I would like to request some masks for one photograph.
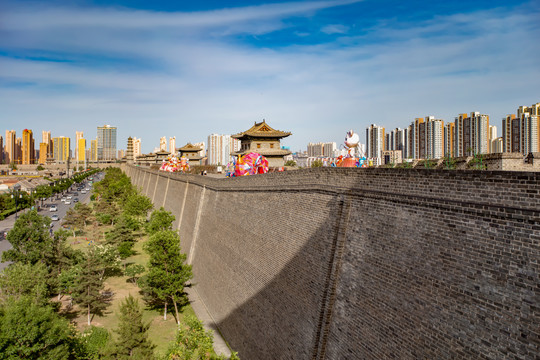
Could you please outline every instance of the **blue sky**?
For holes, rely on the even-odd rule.
[[[348,129],[359,131],[363,143],[366,127],[373,123],[391,128],[408,126],[413,118],[431,115],[451,122],[458,113],[477,111],[490,115],[491,123],[500,128],[502,116],[515,112],[518,106],[540,102],[540,56],[540,4],[536,1],[421,1],[365,0],[273,2],[251,1],[52,1],[0,0],[0,131],[32,129],[41,142],[41,130],[51,130],[53,136],[75,136],[75,131],[83,131],[87,139],[95,138],[97,126],[108,124],[118,126],[118,148],[125,148],[127,136],[142,137],[143,152],[149,152],[159,145],[160,136],[176,136],[177,146],[205,140],[210,133],[230,134],[246,130],[255,122],[264,119],[274,128],[293,132],[283,143],[294,151],[306,148],[308,142],[331,141],[341,144]]]

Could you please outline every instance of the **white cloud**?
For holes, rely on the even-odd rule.
[[[291,46],[273,49],[256,47],[230,40],[226,35],[242,32],[257,34],[282,28],[286,17],[335,5],[335,2],[310,2],[234,9],[192,14],[171,14],[124,10],[49,9],[52,18],[37,17],[37,10],[29,13],[19,10],[4,17],[0,31],[0,47],[22,51],[26,49],[73,60],[69,62],[50,62],[19,58],[0,57],[0,123],[10,128],[20,123],[37,131],[52,126],[83,131],[91,138],[97,125],[109,123],[119,127],[119,144],[129,135],[143,138],[143,149],[148,152],[157,145],[160,136],[177,136],[177,143],[203,141],[209,133],[234,133],[248,128],[253,121],[265,118],[276,128],[294,132],[285,142],[295,150],[305,147],[309,141],[342,141],[344,133],[351,128],[363,135],[366,125],[376,123],[390,128],[407,126],[414,117],[432,115],[450,120],[459,112],[480,111],[491,115],[492,122],[499,126],[500,118],[520,105],[540,101],[540,95],[534,87],[534,80],[540,78],[540,70],[537,65],[540,50],[533,44],[540,35],[534,20],[539,14],[532,11],[505,12],[497,10],[447,16],[412,24],[388,23],[371,28],[364,36],[341,36],[337,42],[310,46]]]
[[[348,32],[349,28],[349,27],[339,24],[330,24],[332,25],[327,25],[322,28],[321,30],[322,32],[330,35],[333,34],[344,34]]]

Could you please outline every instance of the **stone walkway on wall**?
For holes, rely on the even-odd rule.
[[[219,355],[231,356],[231,351],[228,346],[226,342],[219,332],[216,324],[214,320],[208,311],[204,303],[199,296],[198,292],[193,288],[184,288],[188,294],[191,305],[194,311],[199,319],[203,324],[206,330],[210,330],[213,332],[214,342],[214,351]]]

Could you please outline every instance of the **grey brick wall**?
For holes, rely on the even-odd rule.
[[[326,168],[225,179],[176,174],[159,174],[140,168],[131,167],[125,169],[137,185],[144,186],[160,207],[165,197],[165,208],[182,219],[180,226],[181,245],[193,264],[197,289],[226,339],[243,359],[537,359],[540,351],[540,174],[536,172],[458,171],[412,169],[346,169]]]

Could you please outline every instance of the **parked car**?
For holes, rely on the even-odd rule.
[[[87,192],[87,191],[83,189],[82,191],[81,189],[81,194],[86,194]]]
[[[53,216],[52,214],[51,220],[54,221],[59,221],[59,216],[55,214]]]
[[[71,200],[72,198],[71,194],[70,196],[69,194],[67,197],[66,195],[66,200]]]
[[[58,210],[56,205],[55,204],[51,204],[49,211],[52,212],[56,212]]]
[[[75,203],[79,202],[79,200],[77,197],[73,199],[73,203]]]
[[[65,202],[67,200],[66,197],[62,197],[61,200],[63,202]]]
[[[66,205],[70,205],[71,204],[71,200],[66,200],[65,203]]]

